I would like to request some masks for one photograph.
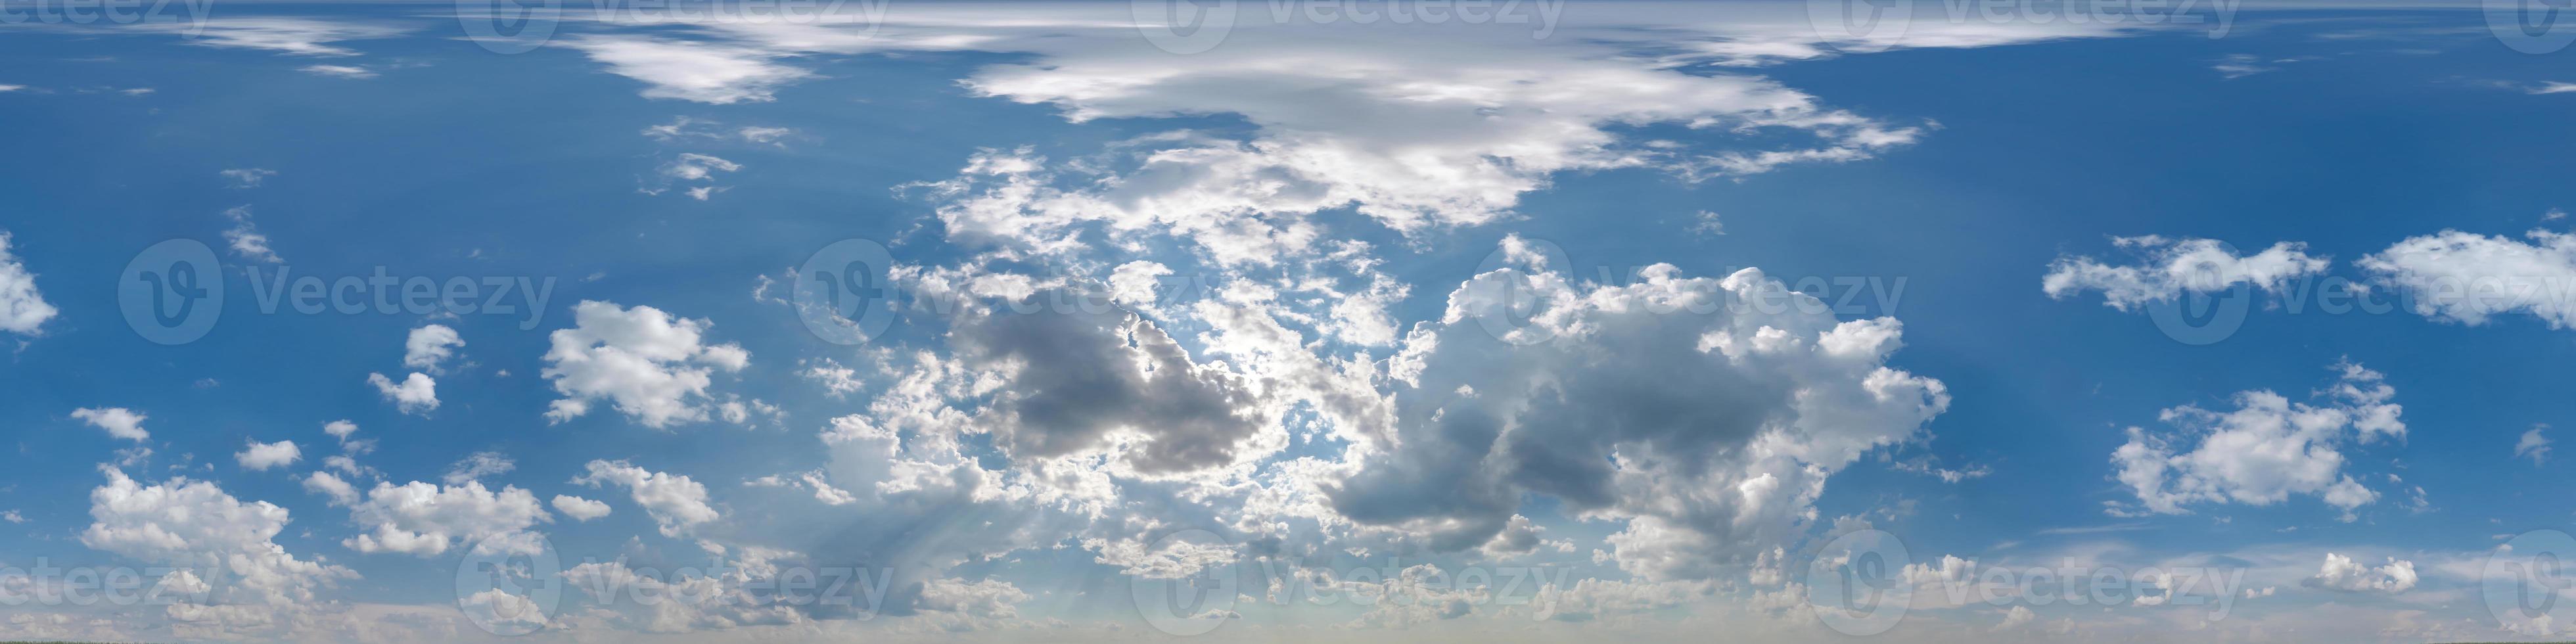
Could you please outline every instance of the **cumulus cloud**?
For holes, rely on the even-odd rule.
[[[550,501],[555,510],[577,521],[588,521],[608,516],[611,512],[610,506],[603,502],[566,495],[557,495]]]
[[[2411,561],[2388,558],[2388,564],[2372,568],[2336,553],[2327,553],[2319,572],[2305,581],[2311,587],[2350,592],[2366,592],[2390,594],[2400,593],[2414,587],[2419,579]]]
[[[2185,292],[2210,293],[2229,289],[2240,283],[2276,294],[2294,279],[2323,273],[2331,264],[2330,258],[2308,256],[2302,242],[2280,242],[2259,253],[2242,257],[2220,240],[2193,238],[2174,239],[2150,235],[2134,237],[2114,237],[2114,245],[2137,255],[2144,263],[2137,265],[2110,265],[2088,256],[2059,256],[2043,279],[2043,291],[2052,298],[2063,299],[2089,290],[2102,292],[2105,305],[2124,312],[2149,303],[2171,301]]]
[[[235,457],[239,465],[247,470],[260,471],[293,463],[301,459],[300,448],[291,441],[282,440],[272,443],[259,443],[254,440],[249,442],[244,451],[236,453]]]
[[[142,422],[148,419],[147,415],[122,408],[83,408],[72,411],[71,416],[105,431],[113,438],[141,443],[149,440],[149,433],[142,426]]]
[[[349,420],[343,419],[326,423],[323,431],[345,446],[359,429],[355,423]]]
[[[2134,426],[2126,430],[2129,439],[2110,458],[2119,469],[2116,479],[2129,487],[2146,513],[2187,514],[2186,504],[2203,503],[2276,504],[2294,495],[2314,495],[2343,512],[2344,521],[2353,521],[2355,508],[2375,501],[2379,495],[2345,473],[2346,449],[2382,438],[2404,438],[2406,427],[2399,417],[2402,407],[2392,402],[2396,392],[2379,373],[2348,362],[2336,367],[2340,378],[2328,390],[2318,392],[2318,404],[2296,403],[2269,390],[2248,390],[2232,397],[2238,409],[2223,412],[2187,405],[2163,410],[2158,419],[2176,427],[2176,432],[2155,432]],[[2129,512],[2115,506],[2114,514]]]
[[[12,234],[0,229],[0,330],[26,336],[39,336],[41,324],[57,315],[58,309],[43,299],[34,279],[35,275],[11,252]]]
[[[302,484],[307,491],[323,495],[328,498],[331,505],[340,506],[348,506],[356,504],[360,498],[358,490],[345,480],[336,475],[326,471],[317,471],[308,475]]]
[[[649,471],[622,461],[593,460],[585,465],[585,474],[574,479],[573,483],[596,487],[604,483],[614,484],[627,488],[633,501],[643,508],[656,522],[662,535],[675,537],[689,533],[697,526],[719,519],[720,515],[709,503],[706,487],[685,476]]]
[[[1720,279],[1685,277],[1674,267],[1657,265],[1626,286],[1572,284],[1562,274],[1505,269],[1480,275],[1452,292],[1442,320],[1415,328],[1398,358],[1406,383],[1393,450],[1368,458],[1357,473],[1327,489],[1335,509],[1355,522],[1403,527],[1429,535],[1433,548],[1453,549],[1485,543],[1505,530],[1524,493],[1553,496],[1582,516],[1627,520],[1625,529],[1609,537],[1621,569],[1648,578],[1706,577],[1720,564],[1783,543],[1814,518],[1813,504],[1830,476],[1874,448],[1913,439],[1950,401],[1943,383],[1885,366],[1900,344],[1900,324],[1892,318],[1840,321],[1808,299],[1752,268]],[[1507,308],[1512,302],[1540,302],[1524,316]],[[1752,302],[1792,302],[1776,309]]]
[[[423,414],[436,409],[440,404],[435,391],[436,381],[425,373],[413,372],[398,384],[381,373],[369,373],[368,382],[377,389],[384,400],[396,403],[398,411],[408,414]]]
[[[266,502],[241,502],[210,482],[174,478],[146,487],[112,466],[100,468],[109,480],[90,494],[93,522],[79,537],[90,548],[148,562],[188,568],[210,586],[210,604],[282,607],[315,602],[317,588],[358,576],[347,568],[294,556],[273,540],[290,521],[288,510]]]
[[[471,480],[456,485],[439,485],[416,481],[400,485],[380,481],[367,495],[367,500],[350,506],[352,520],[369,531],[343,541],[344,546],[363,553],[400,553],[423,557],[437,556],[455,545],[476,543],[488,537],[520,531],[550,518],[531,492],[508,485],[495,492]],[[514,550],[531,544],[497,543],[502,548]]]
[[[619,411],[640,424],[663,429],[675,423],[707,420],[709,412],[708,392],[714,370],[737,371],[748,365],[749,353],[736,344],[704,344],[703,334],[712,324],[704,320],[678,318],[649,306],[622,308],[612,302],[584,301],[575,307],[575,327],[552,332],[543,375],[564,398],[554,401],[546,415],[550,422],[561,422],[587,414],[594,402],[607,400]]]
[[[443,325],[429,324],[409,331],[405,343],[405,352],[403,360],[405,366],[433,373],[441,373],[440,364],[453,356],[453,348],[464,346],[464,342],[456,331]]]
[[[2364,257],[2355,263],[2403,291],[2415,313],[2434,318],[2478,327],[2498,314],[2523,313],[2537,317],[2554,329],[2576,326],[2576,234],[2534,230],[2525,234],[2529,242],[2450,230],[2407,239],[2379,252]]]

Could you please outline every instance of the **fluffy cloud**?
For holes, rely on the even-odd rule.
[[[2295,495],[2315,495],[2344,512],[2344,520],[2352,521],[2354,508],[2376,501],[2378,495],[2344,472],[2347,446],[2370,443],[2380,438],[2404,438],[2406,427],[2399,418],[2402,408],[2391,401],[2396,392],[2379,373],[2351,363],[2338,365],[2339,382],[2320,394],[2321,404],[2296,403],[2269,390],[2250,390],[2235,394],[2236,411],[2216,412],[2189,405],[2164,410],[2158,418],[2180,430],[2170,433],[2128,428],[2129,441],[2112,454],[2119,481],[2129,486],[2146,512],[2175,514],[2188,512],[2184,505],[2199,503],[2275,504]],[[2129,512],[2114,506],[2115,515]]]
[[[2497,314],[2524,313],[2538,317],[2554,329],[2576,326],[2576,234],[2534,230],[2526,233],[2529,243],[2506,238],[2446,230],[2439,233],[2406,239],[2380,252],[2363,257],[2356,264],[2403,290],[2415,313],[2472,326],[2481,325]]]
[[[302,485],[308,491],[326,496],[332,506],[351,506],[360,501],[360,495],[356,488],[345,480],[336,475],[326,471],[317,471],[307,476]]]
[[[173,478],[156,485],[144,486],[112,467],[100,468],[109,480],[90,494],[94,522],[79,536],[82,543],[91,548],[145,561],[187,568],[211,587],[211,604],[280,607],[315,602],[315,590],[340,579],[355,579],[357,574],[343,567],[296,558],[272,540],[289,524],[289,511],[266,502],[240,502],[210,482]]]
[[[630,418],[648,427],[664,428],[675,423],[708,419],[707,392],[714,370],[739,371],[748,364],[749,354],[736,344],[704,345],[702,335],[711,322],[675,317],[647,305],[624,309],[611,302],[585,301],[575,307],[575,327],[553,331],[543,375],[564,398],[553,402],[546,416],[554,423],[585,415],[594,401],[605,399]]]
[[[464,342],[456,331],[443,325],[429,324],[412,330],[408,333],[405,343],[404,366],[433,373],[440,373],[440,364],[453,356],[453,348],[464,346]]]
[[[343,541],[343,546],[364,553],[394,552],[426,557],[438,555],[460,542],[470,544],[492,536],[519,531],[550,518],[531,492],[508,485],[497,491],[487,489],[479,482],[469,480],[460,485],[439,485],[416,481],[405,484],[378,483],[363,502],[351,505],[351,518],[369,531]]]
[[[1840,322],[1817,302],[1750,268],[1722,279],[1684,277],[1671,266],[1653,266],[1630,285],[1576,285],[1557,273],[1505,269],[1480,275],[1450,294],[1448,311],[1438,323],[1416,327],[1396,361],[1404,383],[1393,450],[1368,458],[1356,475],[1328,488],[1335,509],[1351,520],[1423,533],[1436,550],[1478,546],[1503,533],[1525,493],[1556,497],[1578,516],[1627,520],[1627,528],[1609,538],[1622,569],[1649,578],[1706,577],[1719,564],[1782,544],[1811,520],[1826,479],[1873,448],[1918,438],[1921,427],[1949,404],[1944,385],[1884,365],[1900,344],[1900,326],[1892,317]],[[1510,308],[1514,302],[1537,302],[1525,315]]]
[[[123,408],[82,408],[73,411],[70,416],[106,431],[112,438],[133,441],[139,443],[149,440],[149,433],[142,427],[142,423],[149,416]]]
[[[6,231],[0,231],[0,330],[28,336],[38,335],[42,324],[57,314],[57,309],[43,299],[34,281],[35,274],[29,271],[10,251],[12,236]]]
[[[435,391],[436,381],[425,373],[413,372],[398,384],[381,373],[369,373],[368,382],[378,390],[383,398],[396,404],[399,411],[408,414],[424,414],[437,408],[440,404]]]
[[[344,446],[349,444],[353,435],[358,431],[359,427],[350,420],[343,419],[326,423],[323,430]]]
[[[1273,421],[1250,409],[1256,396],[1235,374],[1194,364],[1179,344],[1155,326],[1121,310],[1097,314],[1025,314],[988,310],[962,318],[951,335],[951,343],[968,363],[993,366],[1008,382],[984,418],[1004,452],[1023,459],[1046,459],[1107,447],[1127,431],[1140,446],[1125,457],[1141,473],[1174,473],[1226,465],[1276,448],[1247,445],[1260,428]]]
[[[272,443],[259,443],[254,440],[248,443],[245,450],[235,455],[239,465],[245,469],[259,471],[290,464],[300,460],[302,455],[297,445],[291,441],[282,440]]]
[[[557,495],[550,501],[555,510],[577,521],[587,521],[608,516],[611,512],[610,506],[603,502],[566,495]]]
[[[674,537],[689,533],[697,526],[718,519],[720,514],[707,503],[708,495],[705,487],[686,476],[654,472],[620,461],[595,460],[586,464],[584,474],[571,482],[597,487],[603,483],[611,483],[627,488],[633,501],[643,508],[657,523],[662,534]]]
[[[2370,567],[2333,553],[2327,553],[2319,572],[2304,582],[2312,587],[2351,592],[2399,593],[2414,587],[2419,579],[2412,562],[2391,557],[2385,566]]]
[[[2307,256],[2303,242],[2280,242],[2257,254],[2242,257],[2221,241],[2195,238],[2173,239],[2153,235],[2113,238],[2114,245],[2138,255],[2145,263],[2133,266],[2113,266],[2086,256],[2060,256],[2043,279],[2043,292],[2059,300],[2089,290],[2102,291],[2105,305],[2125,311],[2150,303],[2170,301],[2185,292],[2208,293],[2229,289],[2241,283],[2270,292],[2278,292],[2296,278],[2323,273],[2331,265],[2330,258]]]

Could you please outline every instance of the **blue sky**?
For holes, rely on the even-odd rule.
[[[2566,462],[2547,448],[2575,419],[2553,376],[2576,356],[2576,256],[2562,152],[2576,139],[2568,55],[2470,5],[2202,5],[2182,20],[2069,20],[2053,5],[1912,4],[1871,31],[1832,21],[1842,3],[1515,3],[1489,18],[1364,22],[1335,3],[1189,3],[1233,15],[1183,38],[1143,3],[733,3],[605,13],[575,6],[515,38],[480,37],[481,5],[349,3],[175,5],[147,18],[48,22],[76,5],[4,5],[0,121],[16,125],[0,162],[1,424],[14,448],[0,455],[0,637],[92,640],[883,639],[932,641],[1672,639],[1719,629],[1772,639],[2547,639],[2568,627],[2492,594],[2531,556],[2569,552]],[[198,246],[223,291],[196,332],[155,327],[151,301]],[[265,305],[279,286],[383,274],[391,307]],[[1976,600],[1983,577],[2120,592],[2081,606],[2024,590]],[[825,276],[861,276],[917,308],[853,310]],[[476,303],[473,311],[398,305],[410,278]],[[132,577],[123,600],[53,599],[112,590],[68,570]],[[1881,593],[1864,606],[1841,598],[1846,569]],[[887,252],[852,271],[845,239]]]

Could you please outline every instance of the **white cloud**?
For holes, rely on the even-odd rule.
[[[2418,576],[2411,561],[2389,558],[2387,564],[2375,568],[2356,563],[2352,559],[2328,552],[2318,573],[2305,582],[2312,587],[2351,592],[2370,592],[2394,594],[2413,588],[2418,583]]]
[[[359,428],[354,422],[343,419],[325,423],[324,432],[345,445]]]
[[[1526,493],[1556,497],[1571,515],[1627,521],[1625,529],[1607,538],[1623,571],[1651,579],[1709,577],[1719,566],[1786,543],[1814,520],[1813,504],[1830,476],[1875,448],[1917,438],[1924,424],[1948,407],[1943,383],[1885,366],[1900,344],[1900,324],[1892,318],[1839,321],[1819,306],[1756,306],[1750,302],[1806,302],[1779,282],[1749,268],[1722,279],[1683,277],[1670,265],[1645,268],[1635,284],[1576,286],[1559,273],[1501,270],[1478,276],[1451,293],[1441,321],[1417,327],[1393,362],[1406,387],[1397,395],[1397,428],[1391,451],[1368,457],[1355,474],[1326,488],[1334,510],[1353,521],[1417,531],[1435,550],[1481,544],[1503,531]],[[1504,308],[1515,302],[1536,303],[1525,315]]]
[[[554,508],[566,516],[577,521],[588,521],[608,516],[611,512],[610,506],[603,502],[566,495],[557,495],[551,501]]]
[[[109,481],[90,493],[93,522],[79,537],[90,548],[150,562],[192,568],[202,580],[213,583],[211,603],[282,607],[315,602],[317,587],[358,576],[347,568],[295,557],[273,541],[290,521],[288,510],[265,502],[242,503],[209,482],[176,478],[145,487],[115,468],[101,467]]]
[[[2542,464],[2550,451],[2551,440],[2542,435],[2547,425],[2536,425],[2520,436],[2513,452],[2515,458],[2529,457],[2536,466]]]
[[[435,380],[424,373],[415,372],[410,374],[401,383],[396,383],[382,373],[369,373],[368,382],[375,387],[386,400],[396,403],[398,411],[408,414],[424,414],[437,408],[440,404],[435,391]]]
[[[779,86],[811,76],[808,71],[775,63],[778,54],[753,48],[679,40],[627,36],[587,35],[564,40],[563,44],[582,51],[594,61],[607,65],[610,72],[648,83],[643,95],[649,98],[677,99],[713,104],[773,101],[773,91]]]
[[[2404,291],[2416,314],[2475,326],[2485,324],[2493,315],[2519,312],[2539,317],[2553,329],[2576,326],[2576,234],[2534,230],[2526,233],[2530,243],[2445,229],[2439,233],[2406,239],[2380,252],[2363,257],[2355,263]]]
[[[2176,514],[2189,512],[2184,506],[2195,503],[2237,503],[2268,506],[2296,495],[2314,495],[2342,511],[2344,521],[2352,521],[2355,509],[2379,497],[2345,472],[2347,447],[2385,437],[2404,438],[2405,426],[2398,416],[2403,409],[2392,401],[2395,391],[2379,373],[2349,363],[2338,365],[2339,382],[2319,394],[2323,404],[2294,403],[2269,390],[2250,390],[2235,394],[2236,411],[2216,412],[2189,405],[2163,410],[2158,419],[2179,428],[2177,432],[2151,432],[2134,426],[2127,430],[2129,441],[2115,451],[2110,461],[2119,466],[2118,480],[2129,486],[2146,512]]]
[[[352,485],[336,475],[326,471],[318,471],[310,474],[303,482],[303,486],[306,490],[329,497],[331,505],[340,506],[350,506],[356,504],[360,498],[359,492]]]
[[[2025,606],[2019,605],[2014,605],[2006,613],[2004,617],[1992,630],[1999,632],[2010,630],[2029,624],[2035,619],[2035,613]]]
[[[2527,93],[2537,95],[2576,92],[2576,83],[2549,81],[2526,89]]]
[[[690,533],[696,526],[717,520],[721,515],[707,503],[708,494],[705,487],[686,476],[654,472],[620,461],[593,460],[585,465],[586,473],[573,479],[573,483],[594,486],[611,483],[628,488],[631,498],[656,521],[662,535],[675,537]]]
[[[57,315],[58,310],[43,298],[34,280],[35,276],[11,251],[12,234],[0,230],[0,330],[27,336],[39,336],[41,324]]]
[[[2249,54],[2229,54],[2211,67],[2217,71],[2226,79],[2234,79],[2277,70],[2279,68],[2263,66],[2268,62],[2261,57]],[[2284,59],[2269,61],[2270,63],[2291,62]]]
[[[149,440],[149,434],[140,424],[149,417],[144,414],[123,408],[83,408],[72,411],[71,416],[106,431],[113,438],[133,441],[139,443]]]
[[[462,485],[468,482],[508,473],[516,468],[515,462],[499,452],[476,452],[451,465],[447,473],[443,475],[442,480],[449,485]]]
[[[406,338],[403,362],[405,366],[433,373],[441,373],[440,364],[452,356],[454,347],[460,347],[466,344],[454,329],[438,324],[429,324],[411,330]]]
[[[2089,290],[2103,291],[2105,305],[2124,311],[2153,302],[2170,301],[2186,291],[2205,293],[2222,291],[2241,283],[2270,292],[2277,292],[2295,279],[2323,273],[2330,265],[2330,258],[2307,256],[2303,242],[2281,242],[2257,254],[2242,257],[2221,241],[2195,238],[2173,239],[2153,235],[2114,238],[2115,245],[2140,256],[2146,263],[2134,266],[2111,266],[2087,256],[2059,256],[2043,279],[2043,291],[2051,297],[2061,299]]]
[[[268,246],[268,238],[258,231],[252,219],[251,206],[245,205],[228,209],[223,213],[234,225],[222,233],[235,254],[250,260],[278,264],[282,259]]]
[[[658,194],[679,183],[710,181],[714,179],[717,172],[737,172],[743,167],[739,164],[709,155],[694,153],[682,153],[675,159],[662,165],[656,170],[657,178],[651,187],[641,190],[648,194]],[[704,201],[709,199],[713,193],[731,189],[726,186],[701,185],[684,188],[683,193],[697,200]]]
[[[259,443],[254,440],[249,442],[244,451],[236,453],[236,459],[239,465],[247,470],[262,471],[272,468],[291,464],[301,459],[300,449],[291,441],[283,440],[272,443]]]
[[[374,78],[379,74],[373,70],[359,66],[317,64],[304,67],[299,70],[312,74],[331,77],[349,79],[357,79]]]
[[[259,168],[237,168],[221,170],[218,174],[223,178],[234,188],[253,188],[260,187],[266,178],[277,175],[275,171]]]
[[[612,302],[584,301],[575,307],[575,327],[553,331],[543,375],[564,398],[554,402],[546,415],[551,422],[560,422],[586,414],[594,401],[606,399],[620,412],[648,427],[663,428],[678,422],[701,421],[708,419],[708,391],[714,370],[739,371],[748,364],[749,354],[736,344],[706,345],[702,336],[711,323],[704,320],[677,318],[649,306],[622,308]]]
[[[470,481],[446,486],[416,481],[401,485],[379,482],[365,501],[351,506],[351,519],[370,531],[342,541],[344,546],[365,553],[393,552],[425,557],[437,556],[455,545],[475,543],[487,537],[524,530],[538,522],[550,519],[532,493],[508,485],[497,491],[486,489],[480,482]],[[516,548],[524,544],[502,543],[503,548]]]
[[[320,56],[356,56],[358,52],[329,44],[348,41],[389,38],[403,34],[407,29],[389,25],[346,20],[327,20],[291,17],[242,17],[238,18],[213,18],[192,21],[146,22],[118,26],[119,29],[186,35],[188,44],[213,47],[261,49],[293,55]]]

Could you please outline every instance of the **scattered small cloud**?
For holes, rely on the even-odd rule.
[[[379,74],[371,69],[359,66],[317,64],[299,68],[303,72],[330,77],[350,79],[375,78]]]

